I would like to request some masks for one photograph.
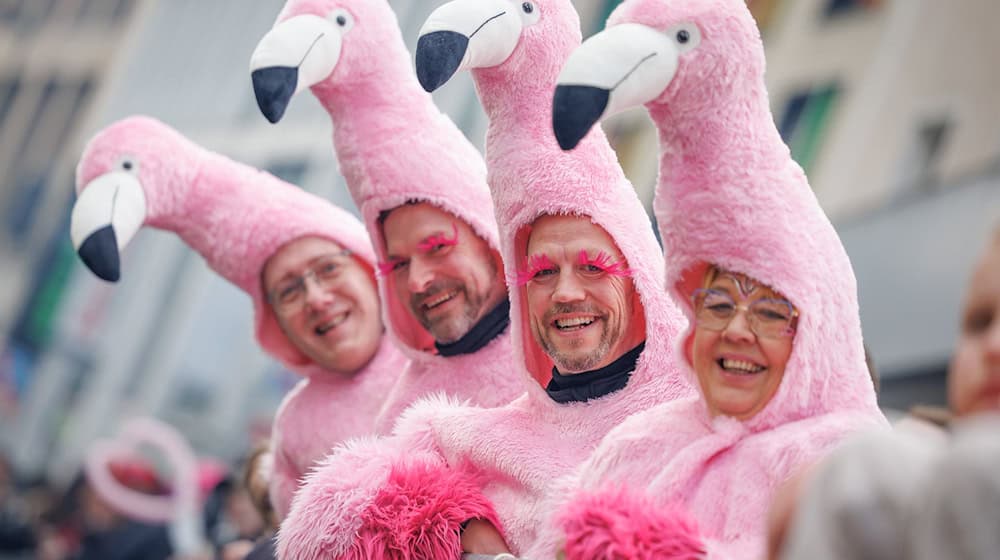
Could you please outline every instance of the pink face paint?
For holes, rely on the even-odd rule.
[[[544,254],[537,254],[529,257],[527,263],[527,269],[517,273],[516,282],[517,286],[522,286],[534,279],[539,272],[545,270],[554,269],[555,267],[550,258]]]
[[[627,277],[631,276],[632,272],[623,261],[613,261],[610,255],[601,250],[594,258],[589,258],[585,250],[581,250],[579,255],[578,264],[584,266],[593,266],[602,270],[604,273],[621,277]]]
[[[724,276],[732,280],[736,286],[740,294],[744,299],[754,293],[758,289],[759,285],[755,280],[742,274],[727,272],[719,276]]]
[[[449,238],[442,234],[435,234],[430,236],[418,244],[417,249],[423,253],[428,253],[440,247],[448,247],[458,245],[458,233],[457,226],[454,222],[452,225],[452,237]]]

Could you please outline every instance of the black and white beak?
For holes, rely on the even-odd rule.
[[[498,65],[508,59],[518,45],[523,28],[538,21],[539,12],[532,2],[513,2],[509,0],[454,0],[441,6],[430,15],[420,31],[415,57],[416,74],[424,90],[431,92],[440,87],[459,71],[474,68],[486,68]]]
[[[70,232],[74,247],[83,262],[96,276],[107,281],[116,282],[120,277],[120,252],[144,223],[147,210],[145,194],[136,176],[126,171],[115,171],[97,177],[83,188],[72,210]]]
[[[658,98],[670,84],[676,74],[681,54],[697,46],[700,41],[698,27],[691,25],[678,26],[665,32],[640,24],[626,23],[611,27],[591,37],[575,50],[566,63],[558,79],[553,101],[553,128],[560,146],[565,150],[571,150],[581,141],[595,124],[603,118],[629,108],[642,105]]]
[[[313,15],[302,15],[293,17],[278,24],[261,39],[252,55],[250,63],[251,78],[258,106],[265,117],[272,123],[277,123],[283,116],[292,97],[297,93],[327,78],[335,69],[340,59],[344,35],[353,25],[353,17],[345,10],[336,10],[326,18]]]

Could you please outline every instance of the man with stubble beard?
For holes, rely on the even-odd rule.
[[[467,206],[461,209],[456,205],[446,209],[426,201],[413,200],[379,214],[385,259],[380,266],[389,321],[412,361],[389,395],[376,423],[381,434],[390,431],[396,419],[412,402],[425,395],[443,394],[486,407],[505,405],[524,390],[519,376],[512,372],[509,333],[509,304],[501,260],[493,232],[478,232],[459,212],[471,213]]]

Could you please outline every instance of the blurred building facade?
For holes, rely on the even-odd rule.
[[[353,209],[333,159],[328,119],[309,94],[298,96],[279,126],[266,123],[255,106],[247,69],[250,54],[281,8],[283,0],[5,0],[0,6],[0,233],[0,445],[11,452],[20,469],[64,480],[72,475],[87,444],[133,414],[155,414],[184,430],[199,449],[230,460],[246,450],[252,432],[263,432],[283,392],[297,380],[261,353],[253,340],[249,299],[210,272],[202,260],[172,235],[144,229],[123,253],[122,281],[112,286],[94,278],[78,261],[68,238],[68,213],[73,201],[73,169],[86,138],[116,119],[139,112],[159,118],[209,148],[263,169]],[[768,82],[776,121],[843,237],[857,271],[866,339],[886,379],[887,404],[941,399],[941,377],[957,331],[959,302],[973,259],[1000,215],[1000,75],[995,62],[1000,46],[989,26],[1000,19],[1000,4],[994,0],[752,0],[768,52]],[[656,175],[656,136],[642,110],[611,119],[605,126],[643,200],[649,204]],[[481,145],[487,124],[468,75],[460,75],[434,96],[476,145]],[[440,1],[391,0],[411,48],[422,22]],[[618,0],[576,0],[585,37],[599,30]]]

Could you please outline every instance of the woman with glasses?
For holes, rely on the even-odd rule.
[[[852,433],[886,426],[865,361],[854,273],[843,245],[774,125],[764,81],[764,53],[757,27],[743,0],[625,0],[610,17],[607,30],[585,41],[564,66],[554,99],[553,122],[557,138],[567,148],[586,122],[601,117],[578,98],[589,98],[618,110],[644,103],[660,133],[660,174],[653,204],[664,245],[667,288],[691,321],[675,358],[699,388],[699,395],[636,413],[608,434],[580,469],[557,483],[558,492],[551,494],[554,530],[541,539],[547,547],[524,553],[524,557],[547,558],[562,547],[568,560],[587,558],[672,559],[706,558],[759,559],[765,556],[766,520],[774,491],[782,482],[817,461]]]

